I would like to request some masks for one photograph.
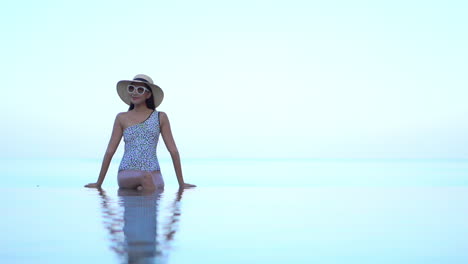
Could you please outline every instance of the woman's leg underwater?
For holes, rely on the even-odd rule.
[[[118,181],[119,187],[123,188],[127,188],[136,189],[140,191],[142,190],[149,191],[154,191],[155,189],[159,189],[164,188],[164,182],[160,171],[153,171],[151,172],[147,171],[129,170],[125,170],[118,173]]]

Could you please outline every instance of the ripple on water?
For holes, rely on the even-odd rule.
[[[165,192],[161,190],[146,193],[134,190],[119,189],[112,194],[102,190],[98,191],[101,202],[101,212],[104,226],[107,231],[111,250],[114,252],[121,262],[126,263],[139,263],[149,261],[152,263],[156,262],[166,261],[168,254],[171,249],[171,242],[175,237],[177,231],[180,214],[180,205],[183,194],[183,191],[178,191],[174,193]]]

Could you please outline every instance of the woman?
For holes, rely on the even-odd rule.
[[[113,156],[123,136],[125,143],[125,149],[123,157],[119,167],[118,178],[118,185],[122,188],[130,188],[140,190],[153,191],[159,188],[164,188],[164,183],[156,154],[156,149],[160,133],[163,137],[165,144],[171,156],[179,185],[180,188],[185,188],[196,187],[192,184],[185,183],[183,178],[179,153],[173,138],[168,118],[165,113],[156,111],[155,108],[162,102],[164,94],[160,87],[154,84],[150,76],[139,74],[132,80],[122,80],[117,83],[117,91],[120,97],[126,104],[130,105],[129,111],[120,113],[116,116],[110,141],[107,148],[102,164],[100,173],[96,183],[89,183],[84,187],[96,188],[100,188],[103,182]]]

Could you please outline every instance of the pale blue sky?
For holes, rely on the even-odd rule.
[[[164,89],[166,97],[158,110],[168,113],[182,157],[295,158],[468,158],[467,124],[468,68],[468,4],[464,1],[239,1],[52,1],[10,1],[1,3],[0,28],[2,32],[0,75],[4,81],[4,102],[1,106],[3,128],[0,133],[2,149],[1,157],[102,157],[108,142],[115,115],[127,109],[116,94],[115,85],[118,80],[131,78],[138,73],[148,74]],[[160,156],[168,156],[165,148],[160,146]],[[123,141],[117,156],[121,156]]]

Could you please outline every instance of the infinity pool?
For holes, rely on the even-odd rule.
[[[335,179],[351,177],[356,179],[333,184],[329,179],[317,179],[324,175],[309,175],[315,179],[299,181],[296,185],[278,186],[277,182],[290,179],[299,180],[306,177],[295,175],[298,166],[302,166],[303,175],[309,173],[305,168],[315,164],[280,163],[283,173],[289,165],[293,174],[263,176],[259,167],[272,164],[236,164],[245,170],[231,186],[223,179],[218,179],[222,184],[204,184],[208,178],[216,179],[216,175],[193,174],[194,181],[199,187],[181,192],[170,181],[164,191],[145,194],[120,190],[110,181],[101,191],[74,186],[62,178],[55,178],[59,183],[23,175],[21,181],[30,182],[30,186],[1,186],[0,191],[4,198],[0,205],[3,215],[0,225],[1,232],[0,259],[2,263],[263,263],[466,263],[468,258],[468,186],[464,185],[466,164],[419,164],[397,163],[380,165],[392,169],[398,182],[365,180],[372,170],[378,177],[379,165],[374,163],[318,163],[314,165]],[[263,187],[256,176],[269,181]],[[83,184],[89,182],[84,174],[79,182]],[[406,171],[407,177],[416,177],[405,181],[401,174]],[[253,178],[251,186],[246,185],[248,176]],[[350,169],[361,167],[361,175]],[[235,174],[218,172],[220,177]],[[50,174],[68,176],[51,170]],[[235,164],[226,163],[226,168],[235,167]],[[212,163],[213,168],[224,165]],[[337,166],[348,169],[340,172]],[[19,173],[6,175],[20,177]],[[390,174],[387,169],[381,174]],[[47,173],[45,169],[37,174]],[[410,173],[404,169],[412,168]],[[69,182],[78,182],[75,178]]]

